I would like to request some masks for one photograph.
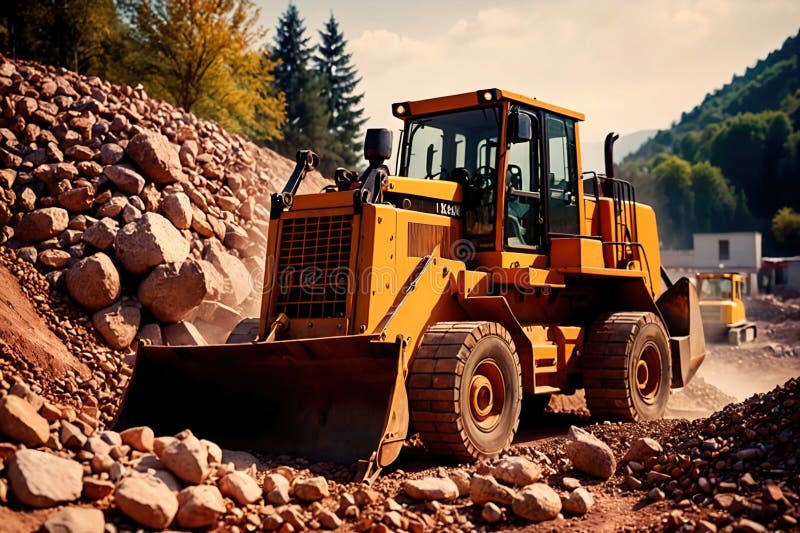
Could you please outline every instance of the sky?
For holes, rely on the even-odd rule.
[[[499,87],[584,113],[587,121],[581,124],[581,141],[599,141],[611,130],[624,134],[646,129],[665,129],[710,93],[743,72],[800,30],[800,0],[558,0],[537,1],[411,0],[390,2],[294,0],[314,44],[318,39],[318,32],[333,12],[344,33],[353,62],[362,77],[359,90],[365,93],[363,104],[369,127],[400,128],[400,122],[391,116],[391,103]],[[254,0],[260,11],[261,24],[269,30],[268,39],[274,37],[277,20],[289,2]]]

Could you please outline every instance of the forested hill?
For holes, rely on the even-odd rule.
[[[661,239],[665,247],[680,248],[690,247],[693,232],[758,230],[764,233],[766,254],[800,253],[800,168],[800,34],[787,39],[782,46],[721,88],[707,95],[699,105],[682,115],[680,121],[667,130],[663,130],[622,162],[620,174],[633,180],[637,187],[638,196],[656,207]]]

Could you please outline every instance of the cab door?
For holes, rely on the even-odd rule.
[[[538,172],[540,159],[539,142],[540,136],[538,130],[530,141],[510,144],[507,153],[506,178],[506,199],[504,225],[504,244],[506,249],[518,249],[524,251],[534,251],[540,248],[542,244],[544,219],[542,215],[541,198],[541,180]],[[533,124],[539,125],[539,119],[531,112],[527,112]]]
[[[547,153],[546,163],[547,202],[548,234],[579,235],[579,212],[577,200],[577,153],[575,139],[575,127],[574,120],[554,114],[545,113],[545,145]]]

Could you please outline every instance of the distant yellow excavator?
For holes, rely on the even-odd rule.
[[[140,346],[133,377],[115,427],[149,424],[163,434],[189,428],[231,446],[256,447],[271,453],[347,462],[362,459],[359,477],[369,479],[398,456],[409,433],[419,433],[428,450],[467,461],[495,457],[510,446],[519,422],[524,396],[536,400],[524,408],[530,413],[553,393],[568,394],[585,388],[588,407],[596,417],[633,421],[662,417],[671,387],[684,387],[703,360],[705,347],[695,287],[685,278],[672,284],[662,270],[654,209],[636,201],[631,183],[613,177],[613,133],[606,139],[606,175],[580,172],[579,113],[511,92],[489,89],[392,105],[393,114],[404,122],[396,175],[383,163],[392,156],[392,134],[386,129],[368,129],[364,150],[368,165],[361,174],[338,168],[333,183],[317,194],[297,194],[299,183],[320,160],[312,151],[298,151],[297,166],[282,192],[273,194],[261,315],[239,324],[225,346]]]
[[[730,344],[735,345],[754,341],[757,336],[757,329],[756,324],[747,320],[744,302],[742,297],[744,284],[746,279],[743,275],[736,273],[698,273],[696,276],[700,301],[700,308],[706,340],[721,342],[726,341]]]

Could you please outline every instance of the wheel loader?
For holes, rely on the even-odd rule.
[[[148,423],[163,434],[189,428],[226,445],[358,465],[359,477],[369,480],[398,457],[408,436],[418,434],[428,450],[463,462],[495,457],[511,445],[524,409],[540,409],[550,394],[570,394],[583,387],[590,412],[598,418],[634,421],[662,417],[671,387],[683,387],[704,359],[705,345],[696,291],[685,277],[672,284],[661,267],[655,213],[637,200],[631,183],[613,177],[613,133],[605,141],[606,173],[581,173],[579,131],[582,114],[508,91],[489,89],[392,105],[393,115],[403,121],[395,173],[386,166],[394,147],[390,130],[368,129],[364,149],[367,167],[361,172],[338,168],[332,184],[317,194],[297,194],[299,183],[320,160],[312,151],[299,151],[294,171],[281,192],[273,194],[260,318],[240,323],[225,346],[140,346],[132,380],[116,422],[118,428]]]
[[[756,340],[757,335],[757,327],[755,323],[747,320],[742,294],[746,278],[742,274],[731,272],[696,273],[698,288],[700,309],[706,338],[714,342],[726,342],[732,345],[738,345]]]

